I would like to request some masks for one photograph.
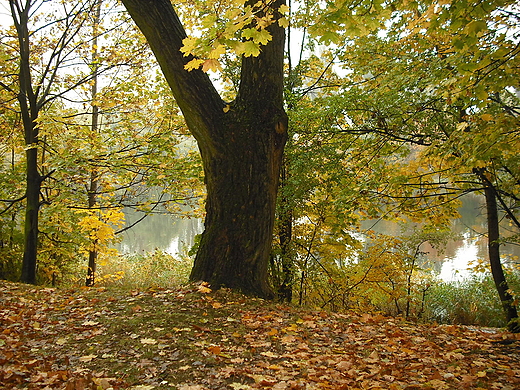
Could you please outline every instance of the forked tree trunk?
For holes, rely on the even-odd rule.
[[[239,92],[234,102],[228,104],[222,100],[207,75],[200,70],[186,71],[183,66],[193,58],[183,56],[180,50],[186,34],[180,21],[169,0],[122,0],[125,6],[151,46],[191,132],[197,140],[203,163],[207,188],[205,228],[190,278],[195,281],[208,281],[213,289],[225,286],[262,297],[270,298],[274,295],[268,283],[267,270],[271,248],[278,181],[283,150],[287,135],[287,116],[283,107],[283,85],[284,29],[275,24],[269,27],[273,39],[263,48],[259,57],[243,59]],[[277,8],[283,2],[279,1],[272,5]]]
[[[40,108],[33,90],[30,65],[30,48],[29,44],[30,36],[28,25],[30,14],[30,6],[28,2],[25,8],[18,10],[12,2],[10,2],[11,12],[17,32],[20,55],[19,86],[18,100],[23,124],[26,149],[26,208],[24,226],[24,252],[20,282],[35,284],[36,280],[38,235],[38,221],[39,217],[41,184],[43,179],[38,170],[38,138],[39,128],[36,122],[39,115]]]

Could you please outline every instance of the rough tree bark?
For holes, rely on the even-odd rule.
[[[207,192],[205,227],[190,278],[209,282],[213,289],[224,286],[262,297],[270,298],[274,296],[268,283],[267,272],[273,233],[275,206],[283,149],[287,136],[287,117],[283,105],[283,66],[285,33],[283,28],[273,25],[269,27],[273,39],[263,49],[258,57],[243,58],[239,91],[235,101],[228,103],[223,101],[207,75],[200,70],[186,71],[183,66],[192,59],[179,52],[186,34],[170,0],[123,0],[124,5],[148,41],[159,63],[190,130],[197,141],[203,162]]]

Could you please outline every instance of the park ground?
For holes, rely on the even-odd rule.
[[[0,281],[0,389],[45,389],[88,390],[129,389],[139,390],[166,389],[182,390],[259,389],[291,390],[300,389],[392,389],[493,389],[512,390],[520,388],[520,338],[504,330],[453,325],[419,324],[371,313],[332,313],[317,309],[305,309],[243,296],[227,290],[213,292],[203,285],[191,285],[169,289],[153,288],[141,291],[118,288],[65,289],[37,287]]]

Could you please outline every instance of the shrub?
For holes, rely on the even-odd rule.
[[[166,252],[159,250],[142,254],[121,255],[113,256],[98,267],[97,285],[115,285],[127,288],[146,288],[154,286],[167,287],[176,286],[187,282],[188,278],[193,262],[190,257],[183,255],[178,258],[176,258]]]
[[[476,275],[462,281],[448,282],[439,283],[433,286],[428,292],[424,316],[425,321],[435,321],[441,323],[450,323],[496,327],[502,327],[506,326],[505,316],[491,275],[488,273],[483,275]],[[519,283],[519,279],[517,274],[509,274],[508,279],[509,285],[513,290],[518,291]]]

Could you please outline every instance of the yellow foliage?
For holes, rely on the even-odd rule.
[[[115,228],[121,227],[124,223],[124,214],[121,208],[115,208],[113,209],[80,211],[86,214],[78,223],[81,230],[83,232],[88,236],[90,243],[88,250],[109,250],[108,246],[115,240]]]

